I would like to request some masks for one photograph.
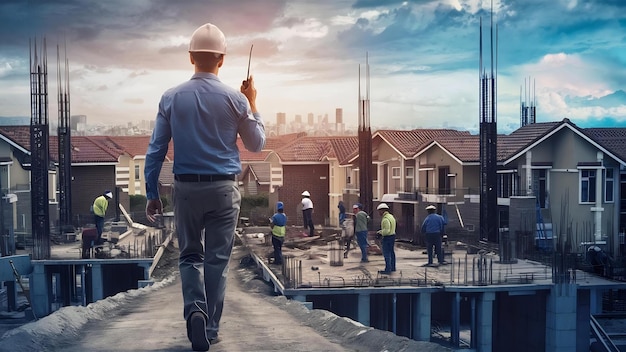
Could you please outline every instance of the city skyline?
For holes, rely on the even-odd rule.
[[[455,128],[478,133],[479,20],[483,21],[483,66],[490,66],[489,30],[491,2],[472,0],[418,0],[408,1],[342,0],[311,3],[304,1],[227,1],[189,1],[173,3],[164,0],[94,3],[78,0],[59,0],[40,2],[4,0],[0,4],[0,116],[29,116],[29,40],[46,37],[49,79],[50,121],[56,121],[56,47],[60,44],[62,60],[66,49],[70,69],[71,115],[86,115],[91,123],[114,124],[154,119],[159,98],[164,91],[192,76],[187,52],[188,38],[195,28],[208,21],[218,25],[226,34],[228,42],[227,56],[219,77],[228,85],[238,87],[245,74],[250,46],[254,44],[250,69],[258,90],[257,104],[265,120],[275,124],[277,113],[285,113],[287,121],[310,114],[334,117],[335,109],[342,108],[345,126],[356,125],[359,82],[358,72],[364,70],[366,52],[369,58],[371,81],[371,124],[373,128],[405,129],[410,128]],[[626,29],[626,3],[616,0],[592,1],[562,0],[550,2],[497,0],[493,2],[494,20],[498,29],[498,132],[507,133],[519,127],[520,90],[532,85],[537,103],[537,122],[558,121],[567,117],[581,127],[626,126]]]

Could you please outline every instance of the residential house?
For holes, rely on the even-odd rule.
[[[5,160],[3,167],[6,167],[2,177],[2,191],[10,201],[9,217],[5,216],[5,220],[10,218],[14,232],[19,236],[27,236],[32,232],[30,188],[30,126],[0,126],[0,159]],[[74,225],[81,226],[94,220],[89,210],[94,198],[103,193],[105,189],[115,189],[115,172],[116,158],[111,154],[86,138],[80,137],[72,137],[72,163],[71,167],[72,181],[72,211]],[[58,218],[58,192],[56,170],[50,168],[48,181],[51,226],[55,226]],[[58,138],[52,135],[49,139],[49,151],[51,163],[57,164],[58,156]]]
[[[301,200],[302,191],[309,191],[314,205],[313,220],[316,225],[333,226],[338,226],[338,213],[337,204],[340,199],[350,202],[350,199],[343,199],[342,191],[345,187],[345,168],[340,161],[346,158],[358,148],[356,137],[337,136],[317,137],[302,136],[270,153],[266,160],[282,168],[283,185],[275,188],[276,198],[284,202],[286,212],[289,218],[289,225],[302,225]]]
[[[626,128],[579,128],[567,118],[559,122],[529,124],[504,137],[503,142],[507,155],[502,164],[500,183],[508,185],[509,194],[505,194],[513,202],[516,195],[534,197],[536,206],[540,210],[537,214],[537,222],[543,224],[551,224],[554,239],[560,237],[567,250],[574,252],[584,252],[590,244],[599,245],[615,256],[623,252],[624,230],[626,226],[623,207],[626,203]],[[511,205],[510,213],[516,211]]]
[[[469,132],[446,129],[416,129],[407,131],[395,130],[380,130],[375,132],[372,137],[373,183],[374,202],[387,202],[397,220],[396,232],[399,239],[405,239],[420,242],[422,236],[419,236],[420,214],[419,204],[430,199],[418,198],[418,194],[437,194],[439,190],[435,185],[439,175],[433,172],[441,166],[440,174],[447,167],[446,176],[451,173],[450,166],[457,163],[447,154],[435,149],[429,148],[435,139],[442,138],[451,138],[460,140],[470,137]],[[353,165],[358,165],[358,154],[349,161]],[[377,213],[371,210],[366,210],[374,216],[375,222],[379,221]]]

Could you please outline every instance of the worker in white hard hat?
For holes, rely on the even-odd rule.
[[[304,228],[305,230],[309,229],[309,237],[314,237],[314,226],[312,217],[313,209],[313,203],[310,197],[311,196],[309,192],[305,190],[301,195],[303,197],[301,201],[303,218]]]
[[[396,221],[393,215],[389,211],[389,206],[385,203],[380,203],[377,207],[378,212],[381,217],[381,229],[377,231],[378,235],[382,236],[382,252],[385,262],[385,266],[384,270],[379,271],[379,273],[388,275],[396,271],[395,241],[396,229]]]
[[[194,68],[194,73],[190,80],[166,91],[161,97],[156,118],[156,122],[146,156],[145,171],[147,203],[146,210],[147,219],[154,222],[158,214],[162,214],[162,205],[159,198],[158,183],[159,174],[171,139],[176,152],[173,163],[173,170],[175,177],[174,210],[178,241],[180,250],[179,267],[182,285],[184,317],[187,323],[187,335],[194,351],[206,351],[218,338],[219,327],[224,301],[228,264],[233,247],[241,200],[236,177],[242,171],[237,140],[239,135],[247,151],[260,152],[265,144],[264,124],[255,102],[257,94],[252,77],[246,78],[238,90],[225,85],[217,76],[225,61],[227,46],[224,34],[218,27],[208,22],[193,32],[189,45],[189,59]]]
[[[443,251],[442,250],[442,240],[445,230],[445,226],[447,223],[447,219],[436,213],[437,207],[434,205],[430,205],[426,207],[428,214],[424,220],[421,227],[421,231],[425,236],[425,240],[428,257],[428,262],[425,266],[438,266],[433,263],[434,256],[436,255],[439,265],[449,264],[445,260]]]

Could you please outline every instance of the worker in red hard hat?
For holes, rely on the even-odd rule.
[[[161,97],[156,118],[156,122],[146,156],[145,174],[147,199],[146,214],[149,220],[154,222],[157,214],[163,213],[158,190],[158,177],[171,139],[176,151],[173,163],[173,172],[175,176],[174,213],[180,251],[179,266],[182,287],[184,316],[187,323],[187,335],[194,351],[207,351],[210,345],[218,341],[219,327],[224,301],[228,264],[232,251],[241,202],[241,198],[236,177],[242,170],[237,140],[239,135],[247,151],[260,152],[265,144],[264,124],[256,106],[256,91],[252,77],[246,77],[238,91],[224,84],[217,76],[225,61],[227,46],[224,33],[214,24],[206,23],[193,32],[189,45],[189,59],[194,68],[194,73],[190,80],[166,91]]]

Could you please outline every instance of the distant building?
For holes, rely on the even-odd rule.
[[[70,118],[70,125],[71,131],[76,132],[80,134],[82,134],[86,132],[87,117],[86,115],[72,115]]]

